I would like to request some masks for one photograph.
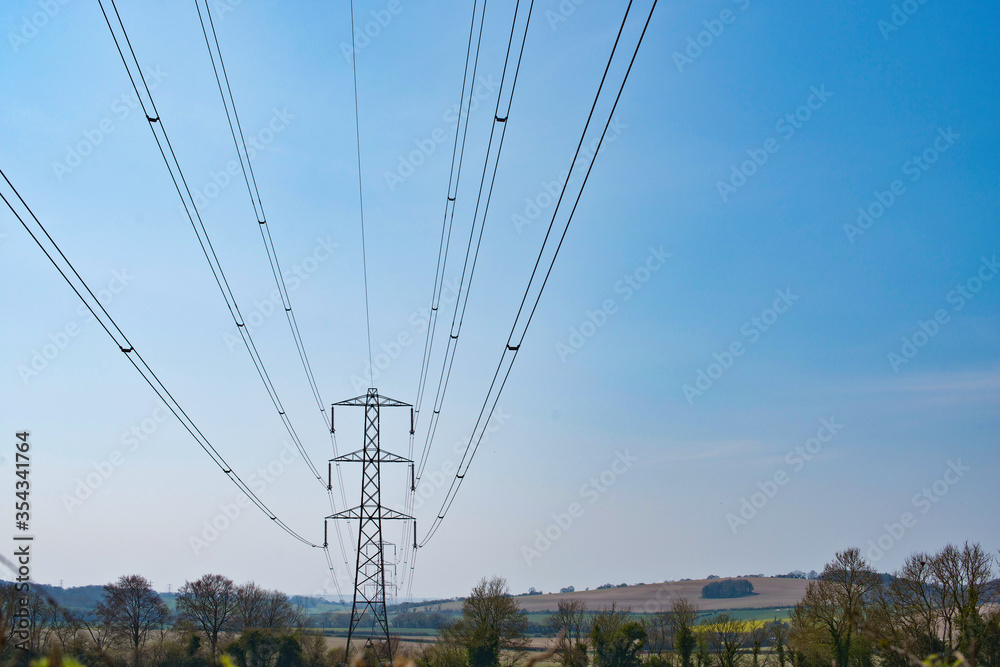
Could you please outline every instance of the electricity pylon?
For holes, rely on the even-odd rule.
[[[382,528],[382,520],[413,520],[411,516],[383,507],[381,500],[380,477],[380,463],[409,463],[411,470],[411,488],[413,484],[413,461],[385,451],[380,448],[379,427],[379,412],[381,407],[411,407],[411,435],[413,431],[413,405],[379,395],[376,388],[369,388],[366,395],[332,404],[331,413],[331,432],[333,432],[333,409],[337,406],[365,407],[365,424],[364,445],[362,449],[330,460],[328,476],[334,462],[362,462],[361,502],[359,506],[330,515],[326,519],[358,521],[358,542],[354,594],[347,643],[347,655],[350,655],[352,640],[369,613],[371,624],[363,650],[371,646],[387,660],[391,662],[392,654],[385,601],[385,567]],[[380,650],[376,641],[384,641],[384,649]],[[414,539],[416,542],[416,526],[414,521]],[[332,489],[332,480],[328,479],[328,486]]]

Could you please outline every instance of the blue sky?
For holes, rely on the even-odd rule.
[[[414,596],[462,595],[483,575],[504,574],[515,591],[815,568],[849,545],[861,546],[883,571],[894,569],[907,554],[969,539],[1000,549],[990,518],[1000,509],[996,452],[1000,395],[996,205],[998,9],[936,1],[804,4],[720,0],[713,2],[660,2],[570,230],[501,402],[502,423],[482,446],[448,519],[418,557]],[[106,307],[205,433],[242,474],[281,468],[260,496],[294,529],[320,541],[326,501],[302,462],[282,455],[285,433],[244,350],[230,344],[235,329],[171,185],[96,2],[8,2],[0,12],[0,165],[94,289],[107,289]],[[247,508],[204,549],[190,544],[236,497],[236,490],[173,419],[163,419],[155,396],[93,321],[11,214],[0,212],[3,305],[0,429],[31,430],[35,575],[41,581],[89,584],[140,571],[162,589],[213,571],[298,593],[331,591],[321,553],[300,545]],[[325,401],[352,397],[367,362],[351,65],[342,48],[351,38],[346,4],[219,0],[212,8],[244,130],[261,144],[252,162],[281,262],[302,276],[290,295]],[[383,394],[413,402],[423,342],[420,313],[429,305],[469,21],[468,4],[357,1],[358,26],[381,17],[385,23],[357,55],[373,348],[395,356],[374,382]],[[626,3],[536,0],[467,316],[426,480],[457,459],[452,449],[472,428],[552,213],[544,188],[569,166]],[[193,4],[120,1],[119,8],[144,71],[160,82],[152,92],[187,178],[206,199],[201,211],[241,308],[263,316],[253,334],[291,418],[315,460],[329,459],[330,447],[282,316],[267,313],[273,283],[245,189],[219,175],[236,156]],[[514,4],[488,4],[463,180],[456,205],[456,238],[467,236]],[[361,447],[361,414],[342,411],[336,421],[342,450]],[[408,424],[403,414],[385,416],[383,446],[404,454]],[[430,139],[435,147],[401,183],[387,176]],[[415,515],[427,527],[442,497],[433,483]],[[401,506],[404,474],[387,470],[387,504]],[[114,459],[80,505],[65,502]],[[446,279],[457,285],[464,244],[458,240]],[[68,341],[30,375],[32,357]],[[2,453],[4,474],[13,488],[13,449]],[[346,470],[348,499],[356,496],[358,471]],[[889,530],[910,513],[901,537]],[[639,21],[624,36],[634,46]]]

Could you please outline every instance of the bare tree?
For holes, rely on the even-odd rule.
[[[267,591],[253,582],[238,585],[235,592],[234,627],[237,631],[260,627],[264,604]]]
[[[995,599],[997,592],[997,582],[992,577],[993,558],[978,545],[966,542],[961,549],[949,544],[931,560],[930,566],[936,583],[941,589],[944,605],[950,610],[949,619],[954,618],[954,628],[958,633],[957,639],[953,636],[950,622],[948,626],[948,647],[969,654],[974,650],[976,641],[986,628],[983,619],[984,606]]]
[[[220,634],[229,627],[234,614],[236,599],[236,590],[232,580],[218,574],[207,574],[193,582],[186,582],[179,591],[176,603],[178,612],[181,619],[189,622],[204,634],[209,643],[213,661],[216,656]]]
[[[901,667],[910,661],[906,654],[927,655],[940,652],[945,648],[940,636],[944,627],[940,588],[935,585],[930,565],[931,557],[925,553],[917,553],[907,557],[901,569],[875,591],[874,604],[864,628],[867,634],[888,642],[903,651],[888,651],[882,658],[887,667]]]
[[[741,661],[741,651],[747,646],[747,624],[727,613],[723,612],[713,618],[707,630],[709,648],[715,652],[720,667],[738,667]]]
[[[525,613],[510,594],[506,580],[500,577],[494,577],[490,579],[483,578],[473,589],[471,593],[463,602],[463,616],[447,632],[451,640],[465,648],[470,666],[477,667],[502,665],[509,666],[519,661],[526,653],[529,639],[526,635],[527,623]]]
[[[258,628],[276,630],[287,630],[303,625],[302,614],[299,608],[291,602],[286,594],[276,590],[265,591],[262,602]]]
[[[549,618],[549,626],[553,633],[557,635],[560,631],[564,633],[558,647],[561,660],[564,665],[577,667],[581,657],[586,655],[586,645],[583,640],[583,633],[587,612],[585,601],[578,599],[563,599],[558,602],[558,610]]]
[[[27,585],[8,582],[0,582],[0,625],[3,629],[0,639],[3,646],[16,645],[38,652],[46,645],[57,618],[57,608]]]
[[[834,561],[827,564],[818,579],[809,582],[804,598],[797,607],[800,624],[816,624],[825,631],[836,667],[847,667],[854,639],[865,619],[869,604],[880,583],[879,577],[861,555],[859,549],[851,548],[836,554]]]
[[[660,612],[646,615],[643,620],[646,632],[646,644],[645,649],[648,654],[659,656],[670,649],[671,645],[671,638],[669,620],[669,612]]]
[[[746,636],[751,651],[752,667],[759,667],[760,663],[760,655],[763,647],[770,635],[770,629],[768,625],[762,622],[750,621],[747,625]]]
[[[283,593],[276,590],[266,590],[252,581],[234,588],[233,628],[239,631],[254,629],[286,630],[299,627],[303,624],[302,611]]]
[[[117,582],[105,585],[102,599],[95,607],[94,611],[101,624],[111,632],[113,637],[125,643],[131,654],[133,666],[141,665],[142,652],[149,632],[167,622],[170,615],[169,609],[152,587],[150,581],[139,575],[127,575],[119,578]]]

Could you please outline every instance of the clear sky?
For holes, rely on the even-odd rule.
[[[462,596],[482,575],[506,575],[515,592],[819,568],[839,549],[860,545],[880,570],[893,570],[907,554],[969,539],[998,550],[1000,401],[997,71],[1000,9],[987,3],[905,2],[778,3],[759,0],[679,2],[660,2],[568,235],[500,403],[502,422],[481,447],[452,510],[417,560],[414,596]],[[293,529],[318,542],[329,504],[301,459],[283,453],[287,436],[243,348],[142,116],[96,1],[15,0],[0,10],[0,165],[170,390],[241,476],[263,478],[261,496]],[[296,593],[333,592],[320,551],[297,543],[250,507],[214,537],[204,528],[232,509],[238,492],[155,398],[5,207],[0,213],[2,475],[10,504],[1,516],[13,536],[14,432],[30,430],[33,573],[39,581],[83,586],[141,572],[163,591],[212,571]],[[257,142],[253,164],[276,246],[323,398],[328,403],[362,394],[367,364],[353,100],[348,3],[213,0],[216,24],[245,133]],[[383,362],[374,382],[382,394],[413,402],[444,206],[470,13],[469,3],[357,0],[358,26],[383,21],[357,52],[372,343]],[[546,189],[569,164],[625,8],[625,2],[536,0],[460,347],[425,478],[428,500],[415,509],[423,533],[443,497],[436,483],[455,461],[487,389],[553,210]],[[193,2],[119,1],[119,9],[189,183],[205,199],[201,211],[241,309],[260,314],[252,334],[302,442],[323,468],[332,451],[283,317],[268,303],[274,284],[243,182],[223,172],[236,155]],[[447,281],[457,286],[514,5],[494,0],[488,6]],[[341,409],[336,416],[341,450],[361,447],[361,411]],[[408,417],[385,414],[382,446],[406,454]],[[401,509],[405,474],[386,470],[385,504]],[[347,467],[345,492],[354,505],[360,471]],[[635,44],[638,20],[626,32],[623,49]]]

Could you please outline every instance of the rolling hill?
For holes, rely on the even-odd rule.
[[[598,609],[615,603],[620,607],[628,607],[635,612],[653,612],[668,609],[673,599],[686,598],[694,603],[703,611],[786,608],[794,606],[804,595],[808,581],[803,579],[759,577],[746,577],[754,586],[754,594],[740,598],[706,599],[701,597],[701,588],[712,580],[695,580],[647,584],[559,594],[523,595],[515,597],[520,606],[530,613],[556,610],[560,599],[578,599],[584,601],[590,609]],[[413,609],[427,611],[439,608],[443,610],[461,610],[461,601],[451,601],[418,607]]]

